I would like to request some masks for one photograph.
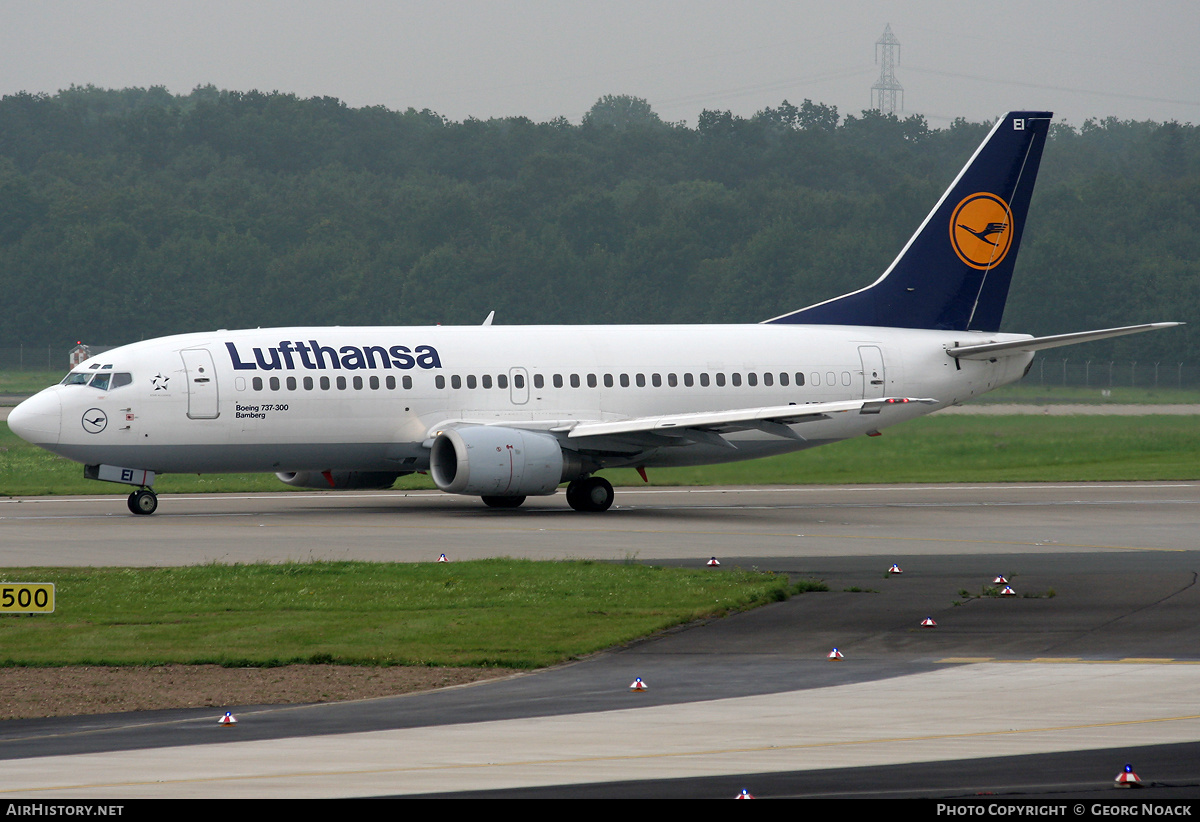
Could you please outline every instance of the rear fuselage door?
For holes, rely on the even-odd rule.
[[[185,367],[188,390],[188,409],[187,416],[191,419],[216,419],[219,415],[219,402],[216,370],[210,352],[206,349],[187,349],[180,352]]]
[[[881,349],[875,346],[858,346],[863,369],[863,399],[876,399],[884,397],[886,388],[884,362]]]

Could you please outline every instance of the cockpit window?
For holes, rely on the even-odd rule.
[[[66,375],[60,384],[65,385],[88,385],[101,391],[113,390],[133,383],[132,373],[126,372],[104,372],[102,369],[100,373],[72,372]]]

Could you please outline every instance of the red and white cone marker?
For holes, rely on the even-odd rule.
[[[630,688],[631,691],[643,691],[647,690],[647,686],[640,677],[636,677],[633,683],[631,683]]]
[[[441,553],[437,562],[442,563],[448,562],[448,560],[445,553]]]
[[[719,567],[720,563],[715,556],[713,557],[706,563],[707,567]]]
[[[828,655],[827,659],[834,660],[840,660],[844,658],[842,653],[835,647]]]
[[[993,584],[1007,584],[1008,580],[1002,575],[997,575],[993,581]]]
[[[748,791],[748,790],[743,788],[740,792],[735,798],[740,800],[749,799],[755,799]]]
[[[1000,593],[1001,596],[1016,596],[1016,592],[1010,586],[1006,585]]]
[[[1116,776],[1114,780],[1115,787],[1120,788],[1138,788],[1143,787],[1142,783],[1137,774],[1133,772],[1131,764],[1127,763],[1121,773]]]
[[[936,627],[936,623],[931,617],[927,617],[920,622],[921,626],[930,627]]]
[[[903,572],[900,567],[896,564],[892,564],[888,571],[889,574],[902,574]]]
[[[236,724],[238,720],[234,716],[232,713],[227,711],[219,720],[219,725],[226,726]]]

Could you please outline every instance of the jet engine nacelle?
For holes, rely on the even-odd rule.
[[[574,452],[564,452],[556,438],[549,434],[495,426],[471,426],[442,431],[433,442],[430,455],[430,475],[439,489],[449,493],[482,496],[510,497],[553,494],[559,483],[579,473],[579,458]]]
[[[410,472],[337,471],[322,472],[312,471],[286,472],[275,473],[278,479],[288,485],[302,488],[333,489],[389,489],[398,477]]]

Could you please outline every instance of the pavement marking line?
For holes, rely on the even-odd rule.
[[[910,744],[914,743],[1092,730],[1097,729],[1200,720],[1200,714],[1181,716],[1033,728],[864,739],[782,745],[745,746],[726,748],[699,749],[691,751],[553,758],[479,763],[439,763],[434,765],[387,768],[313,770],[264,774],[70,784],[32,788],[0,788],[0,794],[112,788],[130,788],[149,785],[158,786],[177,784],[208,784],[270,780],[414,773],[538,767],[594,763],[669,760],[705,756],[726,756],[738,754],[841,748],[868,745]]]
[[[907,483],[891,485],[802,485],[708,487],[704,486],[655,486],[648,488],[636,486],[617,486],[622,494],[735,494],[768,493],[876,492],[886,490],[894,492],[1032,490],[1051,488],[1060,490],[1089,489],[1101,486],[1109,489],[1164,488],[1197,488],[1200,483],[1169,481],[1112,484],[1104,482],[1060,484],[1056,483],[983,485],[970,483],[950,484]],[[198,494],[192,493],[175,494],[167,492],[161,495],[176,501],[193,502],[216,499],[237,500],[268,499],[317,500],[392,499],[422,499],[446,501],[454,498],[432,488],[369,494],[342,492],[307,493],[275,491]],[[32,495],[11,497],[3,501],[11,503],[51,503],[61,501],[98,503],[109,503],[123,499],[121,493],[101,497],[61,495],[36,496]]]

